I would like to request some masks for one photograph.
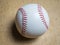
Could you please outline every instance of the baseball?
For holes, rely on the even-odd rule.
[[[30,38],[36,38],[43,34],[48,30],[49,24],[49,19],[48,15],[46,11],[41,5],[37,4],[30,4],[26,5],[18,9],[15,21],[16,25],[17,28],[20,34],[25,37]]]

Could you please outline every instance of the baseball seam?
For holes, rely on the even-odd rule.
[[[27,24],[27,16],[25,10],[22,8],[18,9],[21,11],[22,15],[22,32],[24,35],[26,30]]]
[[[41,9],[40,5],[38,5],[38,9],[39,15],[43,23],[48,30],[48,26],[44,17],[44,15],[42,11],[42,7]]]

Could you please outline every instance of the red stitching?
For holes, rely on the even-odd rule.
[[[22,15],[22,33],[25,34],[26,29],[27,25],[26,27],[27,23],[26,25],[27,21],[27,16],[25,10],[22,8],[18,9],[21,11]]]
[[[42,11],[42,7],[41,9],[40,5],[38,5],[38,11],[41,19],[46,28],[48,29],[48,26],[44,17],[44,15]]]

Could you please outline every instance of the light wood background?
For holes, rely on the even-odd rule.
[[[60,45],[60,0],[0,0],[0,45]],[[22,5],[30,4],[31,3],[38,3],[42,5],[47,11],[50,19],[50,26],[47,32],[43,35],[36,39],[27,39],[21,36],[20,35],[17,30],[14,23],[15,18],[16,14],[17,11],[19,7],[24,6]]]

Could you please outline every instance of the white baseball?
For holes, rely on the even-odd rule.
[[[35,38],[43,34],[48,30],[49,24],[49,19],[48,15],[46,11],[41,5],[37,4],[30,4],[26,5],[18,9],[16,17],[16,22],[15,20],[16,26],[21,35],[25,36],[23,37],[31,38]]]

